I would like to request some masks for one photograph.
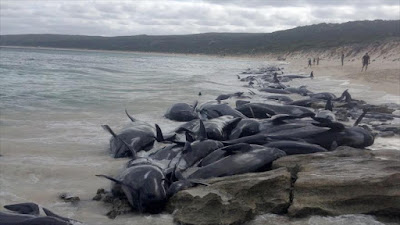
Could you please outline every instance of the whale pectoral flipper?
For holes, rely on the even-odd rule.
[[[107,125],[101,125],[102,128],[106,131],[110,133],[113,137],[117,137],[117,136],[113,130]]]
[[[342,124],[338,122],[331,122],[331,121],[328,123],[312,123],[312,125],[320,127],[327,127],[332,129],[333,130],[337,131],[341,131],[345,129],[345,126]]]
[[[193,105],[193,111],[191,112],[195,112],[196,108],[198,104],[198,101],[196,100]]]
[[[8,209],[8,210],[22,214],[38,215],[40,214],[39,207],[37,204],[33,203],[18,203],[20,204],[5,205],[4,208]]]
[[[43,207],[44,208],[42,208],[46,215],[49,216],[57,218],[61,220],[69,223],[69,224],[74,221],[77,222],[77,221],[67,218],[60,216],[47,209]]]
[[[132,122],[135,122],[137,120],[131,116],[128,112],[126,108],[125,111],[126,114]]]
[[[188,179],[188,181],[194,185],[199,185],[210,186],[210,185],[209,183],[205,183],[204,181],[197,179]]]
[[[191,142],[190,143],[195,141],[195,138],[189,133],[191,132],[186,131],[185,133],[185,137],[187,142]]]
[[[247,143],[240,143],[236,144],[228,146],[219,149],[223,151],[224,151],[229,155],[235,154],[238,153],[245,152],[251,150],[251,145]]]
[[[106,175],[100,174],[101,175],[96,175],[94,176],[101,177],[102,177],[110,180],[118,184],[121,184],[122,186],[123,182],[111,177]]]
[[[186,141],[183,150],[182,148],[182,153],[185,153],[193,151],[192,150],[190,142]]]
[[[367,109],[363,109],[363,113],[359,116],[353,125],[353,126],[357,126],[361,121],[369,110]]]

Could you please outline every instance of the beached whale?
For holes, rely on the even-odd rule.
[[[284,94],[288,94],[292,93],[284,89],[279,89],[267,87],[259,89],[258,88],[259,91],[264,92],[271,93]]]
[[[321,146],[304,142],[285,140],[281,140],[283,141],[274,141],[270,143],[264,145],[264,146],[273,148],[277,148],[283,151],[288,155],[299,154],[306,154],[318,152],[326,152],[327,150]]]
[[[122,189],[122,191],[132,207],[140,212],[157,213],[162,211],[167,201],[167,180],[163,171],[160,167],[150,162],[146,163],[142,163],[136,164],[131,164],[131,166],[122,171],[116,178],[104,175],[95,175],[97,176],[106,178],[120,185],[118,186],[114,186]]]
[[[230,155],[236,154],[242,152],[246,152],[252,150],[252,148],[250,144],[244,143],[237,143],[239,144],[230,145],[216,150],[204,157],[198,165],[200,167],[206,166],[223,158]]]
[[[310,114],[314,114],[315,113],[311,110],[307,108],[298,106],[286,105],[274,105],[262,103],[250,103],[242,105],[236,109],[248,117],[253,118],[268,118],[274,115],[281,114],[285,114],[293,116],[298,116],[302,115],[306,113]]]
[[[241,137],[248,136],[256,134],[260,131],[259,128],[260,124],[258,120],[254,119],[241,119],[237,124],[231,131],[229,136],[229,140],[236,139]]]
[[[195,110],[197,104],[196,102],[195,106],[192,106],[186,103],[175,103],[169,108],[165,114],[165,117],[171,120],[178,121],[190,121],[196,119],[198,119],[198,116]]]
[[[199,168],[194,172],[188,176],[188,179],[205,179],[215,177],[219,177],[228,176],[252,172],[262,171],[266,169],[275,160],[281,157],[286,155],[285,152],[275,148],[269,148],[264,146],[260,146],[252,145],[251,150],[227,156],[217,161],[207,165]]]
[[[315,122],[307,121],[308,120],[299,123],[300,127],[293,127],[288,124],[280,125],[283,126],[287,126],[287,129],[281,129],[273,131],[270,129],[262,127],[262,129],[269,130],[267,137],[277,140],[302,140],[312,144],[316,144],[328,150],[333,150],[342,145],[358,148],[363,148],[372,145],[374,141],[374,135],[368,130],[357,126],[365,114],[365,112],[356,121],[353,127],[348,127],[341,123],[329,120],[331,119],[316,117],[312,117]],[[270,128],[274,126],[269,126]]]
[[[40,214],[39,207],[37,204],[33,203],[20,203],[18,204],[6,205],[3,207],[11,211],[16,212],[20,214],[25,214],[38,215]]]
[[[0,224],[3,225],[72,225],[72,223],[61,220],[61,219],[49,216],[37,216],[29,217],[26,215],[21,215],[9,213],[6,213],[0,212]]]
[[[223,145],[221,142],[212,140],[206,140],[202,141],[196,141],[192,143],[187,142],[185,145],[184,149],[182,150],[182,154],[181,158],[177,164],[176,164],[178,169],[183,171],[194,165],[196,163],[214,151],[223,147]]]
[[[236,93],[227,94],[223,94],[219,95],[216,99],[218,101],[225,100],[232,97],[241,97],[243,94],[243,92],[234,92]]]
[[[283,90],[289,91],[291,93],[297,94],[305,96],[312,94],[312,92],[308,90],[305,86],[301,86],[297,88],[291,87],[286,88]]]
[[[295,75],[297,74],[289,75],[282,75],[278,77],[293,79],[299,79],[310,78],[314,78],[313,72],[312,74],[311,72],[309,76],[301,75]]]
[[[42,208],[46,215],[41,217],[38,204],[32,203],[19,203],[21,204],[7,205],[3,206],[9,210],[13,212],[13,213],[4,212],[0,212],[0,224],[3,225],[63,225],[82,224],[75,220],[60,216],[45,208]]]
[[[294,101],[290,98],[291,97],[280,95],[270,95],[272,96],[267,96],[265,97],[266,99],[275,100],[287,103],[292,102]]]
[[[156,138],[155,133],[155,128],[149,124],[145,122],[139,121],[130,116],[126,110],[126,113],[132,122],[126,126],[120,131],[116,133],[107,125],[102,125],[103,129],[104,129],[112,135],[110,142],[110,154],[115,158],[119,158],[132,156],[132,151],[128,148],[124,142],[131,146],[134,151],[137,152],[143,150],[150,150],[153,146],[154,142]]]
[[[247,118],[243,114],[229,106],[228,104],[218,104],[220,103],[214,101],[210,101],[210,102],[203,103],[202,105],[198,106],[196,110],[197,110],[200,115],[201,119],[210,119],[220,117],[225,115],[229,115],[234,117],[243,118]]]
[[[337,98],[336,95],[332,94],[334,93],[324,92],[320,92],[322,93],[316,93],[308,95],[311,97],[309,98],[320,99],[326,100],[330,99],[332,100]]]
[[[236,118],[232,116],[222,116],[217,118],[216,118],[205,121],[197,120],[191,121],[178,127],[175,132],[177,133],[188,132],[194,136],[197,140],[202,138],[204,139],[206,138],[216,140],[227,140],[232,131],[241,120],[241,118]],[[202,131],[201,132],[202,122],[205,129],[206,134],[204,135]]]
[[[171,160],[177,156],[182,150],[183,149],[183,145],[172,143],[174,144],[169,144],[157,150],[151,154],[149,156],[150,159],[157,160],[161,160],[159,161],[166,160]]]

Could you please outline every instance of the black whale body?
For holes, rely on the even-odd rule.
[[[169,108],[165,114],[165,117],[171,120],[178,121],[183,122],[181,121],[187,122],[185,121],[190,121],[196,119],[198,119],[198,116],[196,112],[195,111],[194,107],[186,103],[176,103]]]

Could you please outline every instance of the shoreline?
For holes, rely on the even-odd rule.
[[[393,41],[374,45],[368,45],[356,51],[356,46],[344,46],[339,48],[310,50],[278,54],[278,53],[255,55],[248,55],[244,54],[238,55],[222,55],[171,53],[153,52],[128,51],[110,50],[101,50],[66,48],[33,47],[25,46],[0,46],[0,48],[6,48],[50,50],[75,51],[98,52],[149,54],[153,55],[176,56],[203,57],[226,58],[234,58],[253,59],[258,61],[281,62],[286,62],[292,71],[303,71],[307,73],[313,71],[315,76],[325,77],[329,77],[333,79],[347,80],[352,84],[363,85],[368,87],[375,91],[381,91],[391,95],[400,96],[400,42]],[[361,58],[365,52],[371,52],[371,64],[366,72],[361,72]],[[307,58],[320,57],[320,65],[313,65],[311,68],[307,67]],[[345,52],[345,59],[344,66],[341,66],[340,57],[341,52]],[[395,103],[400,104],[400,97]],[[284,61],[278,60],[279,57],[284,58]]]

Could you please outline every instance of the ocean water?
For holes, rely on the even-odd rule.
[[[112,159],[107,153],[107,149],[110,135],[101,129],[100,125],[107,124],[117,130],[129,122],[124,112],[125,108],[137,119],[159,124],[164,131],[169,131],[176,127],[178,123],[167,120],[163,116],[168,107],[174,103],[181,102],[191,103],[197,100],[200,102],[215,99],[216,95],[248,90],[237,78],[238,74],[248,68],[255,68],[276,65],[290,69],[288,63],[271,62],[255,59],[202,56],[172,55],[145,53],[16,48],[0,48],[0,155],[0,207],[7,204],[22,202],[35,202],[64,216],[83,221],[90,224],[173,224],[171,215],[141,215],[131,214],[118,217],[114,220],[109,220],[105,215],[110,206],[91,200],[98,188],[109,188],[109,181],[93,176],[97,174],[115,175],[127,159]],[[399,98],[351,84],[347,81],[324,78],[304,81],[295,80],[291,86],[307,85],[313,91],[330,91],[339,95],[345,89],[351,87],[351,92],[354,97],[367,98],[376,102],[393,102]],[[76,205],[58,200],[58,194],[68,192],[80,197],[81,201]],[[388,144],[385,138],[382,143]]]

